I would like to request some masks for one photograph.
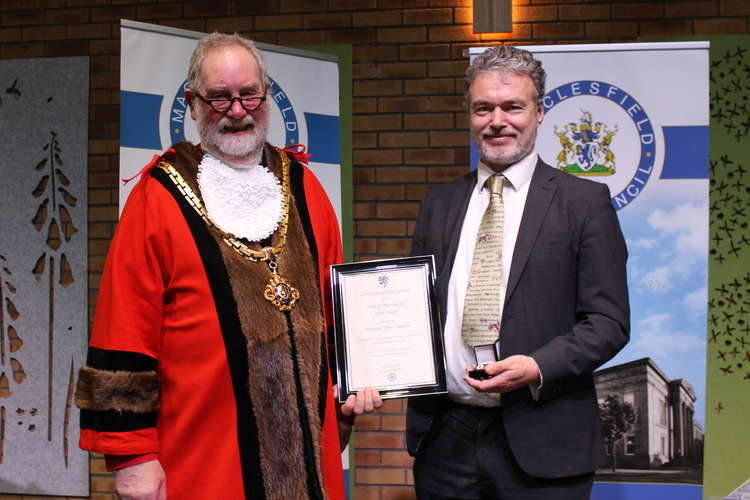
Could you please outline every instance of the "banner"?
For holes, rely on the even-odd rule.
[[[616,357],[594,373],[606,439],[607,464],[597,472],[592,499],[645,500],[696,500],[701,498],[705,415],[706,318],[707,314],[709,93],[708,42],[537,46],[522,47],[536,54],[547,73],[544,120],[538,132],[537,151],[546,163],[577,176],[607,184],[629,248],[628,277],[631,308],[631,341]],[[471,56],[482,52],[485,48],[472,48]],[[472,162],[479,157],[473,147]]]
[[[199,143],[200,139],[184,98],[189,59],[202,33],[131,21],[121,20],[121,108],[120,141],[120,179],[127,179],[133,176],[156,155],[169,148],[172,144],[184,140]],[[259,43],[255,44],[263,55],[271,83],[268,101],[271,105],[268,142],[280,148],[299,143],[304,144],[311,155],[309,166],[324,187],[341,223],[340,130],[338,57],[326,54]],[[120,188],[120,212],[134,183],[130,182]]]

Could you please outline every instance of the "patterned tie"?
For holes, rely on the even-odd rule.
[[[465,299],[462,326],[462,338],[469,347],[492,344],[498,339],[500,322],[500,283],[501,279],[504,212],[502,188],[507,179],[501,174],[494,174],[487,179],[486,184],[490,191],[490,202],[483,216],[479,227]]]

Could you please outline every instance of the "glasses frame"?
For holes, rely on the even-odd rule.
[[[194,91],[194,94],[201,100],[210,106],[214,110],[218,112],[225,113],[231,109],[235,101],[235,100],[239,101],[241,106],[245,111],[250,112],[257,110],[267,98],[267,93],[265,90],[262,94],[250,97],[238,97],[240,96],[226,98],[208,99],[202,96],[199,91]],[[230,104],[224,109],[217,108],[217,105],[222,106],[226,103]],[[255,103],[254,107],[251,103]]]

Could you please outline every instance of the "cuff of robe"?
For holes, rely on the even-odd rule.
[[[147,454],[133,455],[110,455],[108,454],[104,456],[107,471],[112,472],[123,468],[158,459],[158,453],[145,453]]]

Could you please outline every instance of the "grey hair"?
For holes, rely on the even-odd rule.
[[[530,77],[536,90],[536,101],[541,104],[545,94],[545,86],[546,74],[540,61],[534,58],[533,54],[528,51],[507,45],[498,45],[487,49],[483,53],[476,57],[466,71],[464,93],[467,104],[469,100],[469,88],[479,74],[492,71],[502,73],[525,74]]]
[[[202,81],[201,68],[206,55],[212,50],[220,47],[231,46],[239,46],[244,48],[253,56],[256,61],[263,85],[269,85],[269,80],[267,76],[265,63],[262,55],[253,42],[249,39],[242,36],[237,33],[229,34],[214,32],[199,39],[198,44],[191,56],[187,77],[188,83],[188,87],[196,91],[201,89]]]

